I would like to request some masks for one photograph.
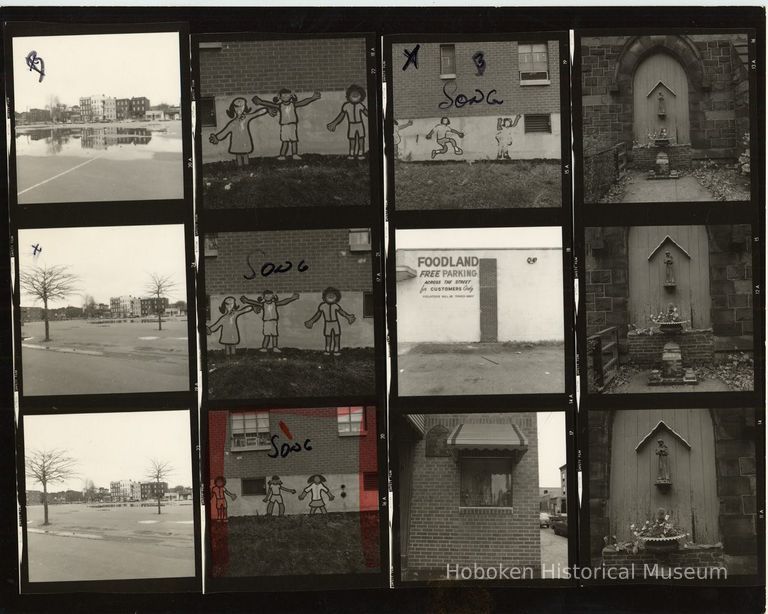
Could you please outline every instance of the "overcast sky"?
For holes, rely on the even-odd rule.
[[[164,33],[48,36],[38,37],[14,37],[13,45],[15,111],[22,112],[30,108],[45,108],[51,96],[57,96],[60,102],[70,106],[78,104],[80,96],[103,95],[119,98],[148,97],[152,106],[163,102],[173,105],[180,105],[179,33]],[[25,58],[33,49],[43,61],[45,75],[41,83],[38,73],[29,70]]]
[[[537,416],[538,438],[539,474],[539,487],[556,487],[560,485],[560,473],[559,468],[566,463],[566,445],[565,412],[538,412]]]
[[[147,296],[146,286],[152,273],[170,277],[177,285],[168,294],[169,301],[186,300],[186,273],[184,243],[184,226],[174,225],[32,229],[19,230],[20,272],[34,266],[68,265],[70,272],[78,276],[77,291],[66,299],[49,304],[53,308],[70,305],[82,307],[84,294],[93,295],[96,301],[109,304],[109,298],[124,295]],[[41,306],[30,296],[22,292],[21,306]],[[43,250],[37,256],[33,255],[33,245],[37,245]]]
[[[562,229],[558,227],[508,227],[504,228],[471,228],[449,229],[412,229],[396,230],[396,249],[460,248],[551,247],[562,248]]]
[[[145,482],[151,459],[170,463],[173,469],[168,481],[169,488],[177,485],[192,486],[190,419],[188,411],[135,411],[129,412],[24,416],[24,453],[56,449],[64,451],[77,462],[75,469],[77,476],[64,482],[50,485],[48,491],[82,490],[86,479],[93,480],[95,486],[109,488],[110,482],[125,479]],[[40,485],[27,476],[27,490],[42,490]]]

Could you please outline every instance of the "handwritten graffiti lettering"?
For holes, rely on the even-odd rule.
[[[30,71],[34,71],[39,73],[39,82],[43,82],[42,81],[45,75],[44,62],[42,58],[38,56],[36,51],[32,50],[25,58],[26,64]]]
[[[478,51],[471,57],[474,63],[477,70],[477,76],[483,76],[486,68],[486,63],[484,58],[484,54],[482,51]]]
[[[407,59],[402,68],[403,72],[412,64],[414,68],[418,69],[418,52],[420,48],[420,44],[417,44],[412,51],[405,49],[403,50],[403,54]]]
[[[485,103],[489,105],[502,105],[503,101],[496,98],[497,93],[496,89],[490,89],[486,95],[481,89],[475,89],[475,95],[470,97],[460,93],[453,97],[447,90],[447,82],[443,87],[443,92],[446,99],[438,104],[438,107],[442,109],[459,108],[470,105]]]
[[[271,262],[265,262],[261,267],[259,272],[262,277],[268,277],[273,274],[286,273],[293,269],[294,265],[292,261],[286,260],[284,263],[278,264]],[[249,269],[251,270],[251,273],[242,275],[244,278],[251,281],[257,277],[257,273],[249,259],[247,263]],[[305,272],[310,268],[302,258],[296,266],[296,270],[300,273]]]
[[[275,434],[271,438],[272,451],[267,454],[271,458],[284,458],[293,452],[310,451],[313,449],[311,445],[311,439],[305,439],[303,443],[295,442],[290,444],[288,443],[279,443],[279,435]]]

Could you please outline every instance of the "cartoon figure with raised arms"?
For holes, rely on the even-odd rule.
[[[409,120],[401,124],[395,119],[393,123],[394,133],[393,131],[394,148],[394,152],[396,160],[400,156],[399,147],[402,141],[402,137],[400,131],[405,129],[413,125],[413,121]]]
[[[263,337],[262,346],[259,351],[265,354],[271,348],[274,353],[282,353],[278,346],[278,323],[279,317],[278,308],[299,299],[299,294],[293,293],[290,297],[280,300],[278,296],[270,290],[264,290],[261,296],[254,300],[250,299],[245,296],[240,297],[241,302],[250,306],[254,313],[261,313],[263,324]]]
[[[321,98],[320,92],[316,91],[309,97],[299,100],[291,90],[284,88],[279,91],[278,96],[274,97],[272,102],[266,101],[256,95],[251,99],[256,104],[261,105],[278,112],[279,116],[281,146],[278,160],[285,160],[290,149],[292,159],[300,160],[302,156],[298,155],[298,123],[299,119],[296,109],[305,106]]]
[[[326,125],[328,130],[334,132],[337,126],[346,118],[348,122],[348,128],[347,137],[349,141],[349,150],[348,159],[363,159],[365,148],[365,126],[363,118],[367,119],[368,115],[367,109],[363,103],[366,96],[365,90],[360,86],[353,84],[346,89],[346,100],[336,118]]]
[[[513,138],[514,130],[522,115],[517,115],[513,121],[511,118],[499,118],[497,121],[497,132],[495,138],[498,144],[497,153],[497,159],[511,159],[509,152],[513,143]]]
[[[463,150],[458,146],[455,139],[452,135],[456,135],[463,139],[465,134],[450,127],[450,120],[446,117],[442,117],[439,123],[427,133],[426,138],[430,140],[434,134],[436,141],[441,148],[432,150],[431,157],[433,159],[439,154],[443,154],[447,153],[449,149],[449,145],[452,146],[454,154],[459,155],[463,154]]]
[[[231,119],[219,133],[210,133],[209,142],[216,145],[229,137],[230,142],[228,151],[235,156],[236,166],[241,167],[249,165],[249,157],[254,149],[254,145],[250,129],[250,125],[253,120],[268,113],[269,109],[263,108],[254,111],[248,106],[246,99],[242,97],[234,98],[226,112]]]
[[[237,319],[252,309],[250,305],[246,306],[239,306],[234,296],[228,296],[222,302],[219,308],[220,313],[223,314],[214,324],[206,327],[207,334],[211,336],[215,331],[220,330],[219,343],[225,347],[226,354],[228,359],[235,355],[236,351],[236,347],[240,342],[240,334]]]
[[[215,478],[213,487],[211,489],[211,498],[216,510],[216,520],[220,522],[226,522],[228,518],[226,496],[229,496],[234,502],[237,498],[237,495],[231,492],[226,489],[226,480],[222,475]]]
[[[326,504],[323,498],[323,492],[327,495],[329,501],[334,501],[334,497],[325,484],[326,478],[320,474],[316,474],[309,477],[307,481],[309,485],[301,493],[298,498],[302,501],[309,493],[311,496],[309,506],[311,515],[318,513],[327,514]]]
[[[328,287],[323,292],[323,302],[321,302],[312,318],[305,322],[305,326],[309,329],[322,317],[324,321],[325,350],[324,355],[329,356],[332,352],[334,356],[340,356],[341,344],[340,340],[341,330],[339,316],[344,317],[350,325],[354,323],[356,319],[354,315],[346,312],[339,304],[341,297],[341,292],[337,289],[333,287]]]
[[[262,500],[266,503],[268,503],[266,515],[271,517],[276,503],[278,507],[278,516],[283,516],[285,511],[285,506],[281,492],[287,492],[293,494],[297,493],[295,489],[285,488],[279,476],[273,475],[269,482],[267,484],[267,496]]]

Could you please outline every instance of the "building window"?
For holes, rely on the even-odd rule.
[[[363,490],[368,491],[378,491],[378,472],[365,472],[363,475]]]
[[[241,494],[244,496],[249,496],[266,495],[266,477],[261,477],[259,478],[250,478],[241,480]]]
[[[512,507],[513,464],[510,458],[462,458],[460,462],[460,507]]]
[[[362,229],[350,229],[349,234],[349,241],[350,251],[356,252],[371,251],[371,231],[367,227]]]
[[[216,257],[218,254],[218,233],[210,233],[205,235],[204,236],[204,257]]]
[[[451,79],[456,78],[455,44],[446,44],[444,45],[440,45],[440,78],[445,79]]]
[[[551,114],[526,114],[524,117],[524,133],[552,133],[551,120]]]
[[[231,416],[231,427],[232,449],[236,450],[259,449],[270,449],[269,415],[269,411],[258,412],[234,413]]]
[[[199,102],[198,111],[201,117],[201,125],[204,127],[217,127],[215,104],[215,97],[202,97]]]
[[[374,296],[373,292],[363,292],[363,318],[374,318]]]
[[[547,43],[519,43],[518,48],[519,76],[521,85],[538,85],[549,84],[548,57],[548,50]]]
[[[366,431],[364,407],[338,407],[337,410],[338,435],[363,435]]]

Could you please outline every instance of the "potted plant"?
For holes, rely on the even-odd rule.
[[[664,508],[658,508],[656,513],[654,519],[645,521],[643,525],[638,528],[635,524],[631,524],[630,528],[637,540],[643,544],[646,550],[653,552],[670,552],[678,549],[680,540],[688,536],[683,529],[674,525],[671,521],[669,515]]]
[[[682,332],[684,325],[689,320],[682,320],[678,309],[674,304],[670,303],[665,311],[661,311],[657,314],[649,316],[649,319],[658,326],[661,331],[670,335]]]

